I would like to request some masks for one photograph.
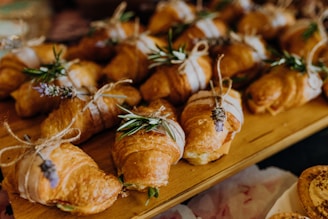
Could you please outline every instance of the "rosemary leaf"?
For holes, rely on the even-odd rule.
[[[303,32],[302,37],[305,41],[306,40],[313,36],[314,33],[318,30],[318,26],[317,23],[313,22],[311,22],[307,29]]]

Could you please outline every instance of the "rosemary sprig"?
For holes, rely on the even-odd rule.
[[[317,30],[318,32],[318,27],[317,23],[313,22],[311,22],[308,27],[302,34],[302,38],[305,40],[306,40],[313,36],[313,35]]]
[[[57,53],[55,47],[53,47],[53,51],[55,59],[54,63],[42,66],[38,69],[29,68],[25,68],[24,67],[23,72],[31,76],[38,82],[42,82],[46,83],[52,81],[60,76],[62,76],[66,75],[66,70],[60,58],[62,51],[62,50]]]
[[[145,130],[147,132],[152,131],[161,132],[165,131],[165,133],[169,135],[173,140],[176,140],[174,133],[170,127],[167,121],[165,116],[161,117],[151,116],[150,117],[138,115],[123,107],[119,105],[117,105],[120,109],[126,112],[128,114],[120,115],[118,117],[123,119],[124,121],[121,125],[117,130],[118,132],[122,132],[122,134],[119,139],[121,139],[127,136],[130,136],[136,133],[141,130]]]
[[[152,61],[154,63],[150,64],[149,68],[151,68],[162,65],[179,64],[186,60],[188,56],[184,45],[180,46],[177,50],[174,49],[172,44],[172,30],[170,29],[168,33],[168,46],[166,47],[161,47],[157,45],[156,46],[158,50],[154,50],[153,52],[148,55],[148,59]]]
[[[150,201],[150,199],[154,197],[154,198],[158,198],[159,196],[159,189],[156,187],[150,187],[149,186],[148,191],[147,195],[148,193],[148,198],[145,204],[146,207],[149,203]]]
[[[135,15],[136,14],[132,11],[128,11],[123,13],[122,14],[119,19],[119,21],[124,22],[126,22],[132,19]]]
[[[306,70],[306,65],[304,62],[304,60],[299,57],[295,55],[290,54],[286,51],[285,50],[278,60],[272,61],[268,60],[268,62],[271,62],[271,67],[277,66],[280,65],[284,65],[288,67],[293,70],[301,72],[305,72]]]

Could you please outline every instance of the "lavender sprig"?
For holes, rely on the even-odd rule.
[[[41,157],[43,160],[43,162],[39,165],[44,176],[46,178],[49,180],[51,187],[51,188],[55,188],[58,184],[59,180],[55,165],[54,165],[52,161],[48,159],[43,159],[42,156]]]
[[[63,86],[56,86],[58,85],[44,83],[40,83],[39,86],[34,87],[34,89],[40,93],[42,98],[42,96],[56,97],[67,98],[71,98],[75,96],[76,94],[76,92],[72,86],[67,87]]]

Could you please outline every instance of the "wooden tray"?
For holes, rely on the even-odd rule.
[[[232,146],[229,154],[217,161],[207,165],[199,166],[193,166],[182,160],[176,165],[171,168],[169,185],[160,189],[160,197],[156,199],[152,199],[148,206],[144,206],[148,195],[137,192],[130,192],[128,197],[124,198],[119,198],[112,207],[99,214],[88,216],[87,218],[95,219],[128,218],[150,218],[176,205],[209,188],[219,182],[249,166],[256,163],[289,146],[298,141],[303,139],[328,126],[328,104],[324,98],[320,97],[305,105],[274,116],[268,114],[264,115],[251,115],[244,107],[245,118],[245,122],[240,133],[237,134]],[[53,219],[61,218],[63,219],[80,218],[61,211],[54,207],[48,207],[26,201],[17,195],[10,195],[10,199],[16,219],[42,218]],[[92,139],[81,146],[90,156],[94,158],[101,168],[108,172],[114,171],[110,158],[110,147],[113,142],[114,130],[107,130],[93,137]],[[13,102],[10,100],[5,102],[0,102],[0,122],[7,120],[14,131],[19,137],[26,133],[32,137],[38,137],[39,133],[39,124],[43,118],[42,116],[31,119],[20,120],[15,113]],[[3,147],[16,144],[15,140],[0,126],[0,147]],[[6,175],[5,167],[2,172]]]

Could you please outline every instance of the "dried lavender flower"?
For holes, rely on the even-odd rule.
[[[55,166],[52,162],[51,160],[47,159],[45,161],[44,159],[40,166],[42,172],[45,178],[46,177],[48,179],[52,188],[55,188],[58,184],[59,179],[57,174]]]
[[[64,86],[63,87],[52,84],[44,83],[40,83],[40,85],[33,88],[41,94],[41,96],[57,97],[66,98],[70,98],[74,97],[76,92],[75,92],[73,87],[71,86],[68,87]]]

